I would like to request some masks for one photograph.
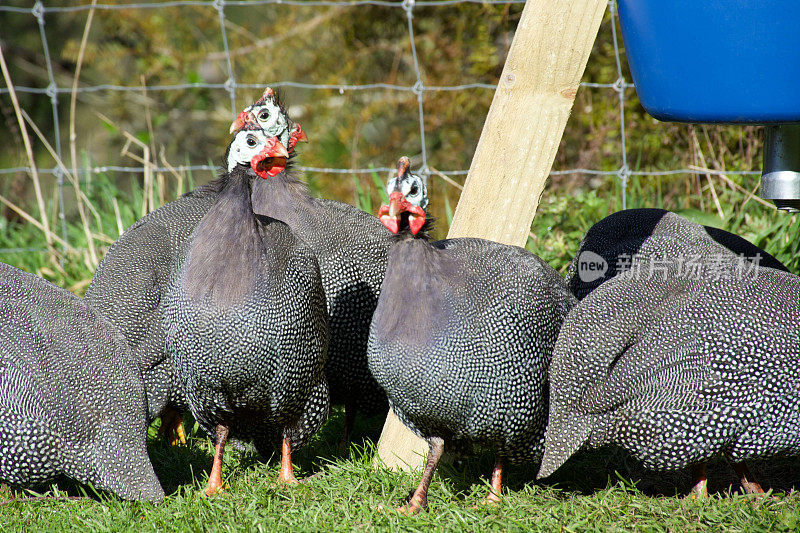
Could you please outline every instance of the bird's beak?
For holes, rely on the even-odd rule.
[[[392,233],[397,234],[399,230],[400,215],[403,211],[402,204],[405,200],[404,196],[398,191],[390,193],[389,205],[382,205],[379,210],[379,219]]]
[[[382,205],[379,210],[379,219],[391,232],[397,234],[399,230],[399,226],[402,213],[407,212],[409,227],[412,233],[416,235],[425,223],[426,216],[424,210],[418,206],[412,204],[406,200],[403,194],[398,191],[394,191],[390,195],[389,205]]]
[[[232,134],[242,128],[247,120],[248,116],[248,111],[243,111],[238,114],[236,119],[232,122],[228,133]]]
[[[275,176],[284,171],[289,157],[289,153],[285,146],[279,141],[277,137],[271,137],[268,141],[264,149],[253,157],[251,161],[251,167],[257,175],[264,179]]]
[[[406,200],[402,194],[398,192],[393,192],[390,197],[390,200],[388,208],[388,216],[395,218],[399,217],[400,213],[404,211],[403,204]]]

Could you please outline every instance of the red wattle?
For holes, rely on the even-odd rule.
[[[425,224],[425,218],[424,214],[419,216],[417,215],[409,214],[409,226],[411,230],[412,234],[416,235]]]
[[[399,230],[399,219],[395,217],[391,217],[387,215],[381,215],[380,218],[381,223],[391,231],[392,233],[397,234]]]

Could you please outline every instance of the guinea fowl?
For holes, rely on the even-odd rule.
[[[645,241],[683,235],[695,235],[701,243],[714,241],[722,246],[714,248],[716,255],[732,253],[741,256],[758,265],[788,271],[786,267],[771,255],[738,235],[713,227],[701,226],[678,215],[662,209],[643,208],[624,210],[611,214],[591,227],[584,237],[567,273],[567,285],[575,296],[580,300],[605,281],[612,278],[627,267],[633,255],[641,255],[641,249]]]
[[[342,443],[346,442],[351,432],[356,411],[368,415],[385,414],[388,408],[385,394],[369,371],[366,355],[369,326],[377,301],[386,266],[387,251],[391,243],[391,235],[374,216],[345,203],[312,197],[305,184],[290,172],[283,172],[264,182],[258,193],[270,196],[270,201],[258,205],[269,206],[269,210],[258,210],[258,214],[274,217],[285,222],[293,232],[311,247],[318,260],[327,302],[330,325],[330,338],[325,372],[330,390],[331,404],[345,405],[346,421]],[[268,88],[260,99],[241,113],[232,126],[233,131],[249,120],[271,128],[269,117],[279,113],[292,125],[276,93]],[[300,128],[292,126],[290,139],[303,140],[305,136]]]
[[[733,462],[747,493],[762,492],[743,462],[751,458],[800,454],[800,278],[777,269],[758,267],[735,255],[718,253],[720,246],[707,240],[705,230],[698,225],[694,230],[642,243],[642,255],[634,259],[631,269],[602,284],[578,304],[567,317],[556,344],[550,370],[550,410],[540,477],[549,476],[577,450],[615,443],[629,451],[649,469],[673,470],[692,465],[696,477],[692,495],[706,495],[705,463],[714,456],[723,456]],[[680,259],[682,255],[699,253],[701,259],[691,269]],[[714,262],[708,259],[713,252],[718,255]]]
[[[19,486],[28,486],[52,481],[63,475],[114,493],[125,499],[163,500],[164,495],[146,451],[146,413],[145,394],[140,375],[122,335],[104,318],[74,295],[33,275],[0,263],[0,419],[0,481]]]
[[[178,266],[165,297],[164,325],[167,354],[174,359],[177,376],[193,415],[207,432],[217,437],[214,462],[205,493],[211,495],[222,489],[221,464],[227,437],[251,440],[262,455],[274,443],[282,440],[282,463],[279,481],[297,483],[292,471],[291,454],[318,429],[328,414],[328,390],[323,374],[328,336],[328,323],[318,264],[312,250],[281,221],[255,213],[269,210],[272,197],[262,191],[267,183],[285,170],[289,154],[277,137],[268,137],[259,126],[251,123],[238,132],[227,150],[228,166],[217,198],[179,253]]]
[[[184,441],[181,413],[189,407],[177,381],[172,361],[164,351],[165,339],[163,328],[163,299],[170,277],[177,267],[178,252],[197,225],[215,202],[226,182],[221,178],[197,188],[174,201],[163,206],[142,218],[125,231],[108,251],[101,262],[83,299],[98,310],[120,329],[130,345],[133,356],[142,373],[147,394],[148,421],[162,416],[161,432],[172,442]],[[291,153],[297,142],[306,140],[301,127],[291,122],[278,107],[258,108],[258,115],[267,134],[281,137]],[[273,123],[268,116],[276,117]]]
[[[399,160],[397,177],[388,182],[389,206],[381,206],[380,219],[395,235],[378,304],[370,329],[368,355],[370,368],[389,398],[389,403],[403,423],[430,444],[428,457],[421,481],[403,511],[414,512],[426,505],[428,488],[436,465],[446,447],[460,448],[478,444],[497,450],[488,501],[498,501],[501,491],[501,476],[506,461],[537,460],[541,457],[547,408],[547,369],[560,324],[575,302],[557,272],[538,257],[521,248],[473,238],[452,239],[430,243],[428,236],[431,222],[426,213],[427,198],[424,180],[408,171],[409,158]]]

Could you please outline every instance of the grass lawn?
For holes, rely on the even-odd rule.
[[[722,462],[709,469],[711,497],[703,502],[683,499],[691,483],[687,473],[655,474],[641,471],[636,462],[618,450],[601,450],[576,456],[547,482],[535,482],[535,464],[510,467],[502,504],[494,507],[476,505],[486,493],[493,459],[489,452],[440,466],[430,490],[428,510],[416,516],[401,516],[392,509],[401,504],[417,482],[417,475],[376,470],[371,467],[373,447],[369,439],[380,431],[380,419],[358,428],[365,437],[350,447],[347,458],[335,450],[344,417],[337,412],[316,439],[295,458],[298,475],[307,479],[300,487],[277,486],[278,461],[230,449],[227,453],[222,477],[230,487],[224,494],[208,499],[201,495],[212,462],[212,442],[203,435],[190,430],[188,446],[171,447],[153,438],[149,451],[168,498],[160,505],[126,502],[107,494],[96,495],[89,489],[65,481],[56,488],[44,488],[39,494],[78,496],[87,492],[91,498],[75,500],[24,500],[26,494],[18,493],[14,502],[8,492],[0,509],[0,531],[64,530],[253,531],[293,530],[297,531],[400,530],[494,531],[545,530],[582,531],[636,530],[669,531],[723,530],[730,531],[797,531],[800,526],[800,497],[791,487],[800,485],[800,460],[784,460],[755,463],[753,470],[779,498],[760,502],[739,492],[731,468]]]

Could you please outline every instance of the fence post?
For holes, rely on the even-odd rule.
[[[503,243],[524,246],[547,177],[551,168],[608,0],[527,0],[511,46],[458,203],[448,237],[479,237]],[[393,469],[415,469],[422,466],[428,446],[401,424],[396,415],[390,410],[378,446],[378,461]]]

